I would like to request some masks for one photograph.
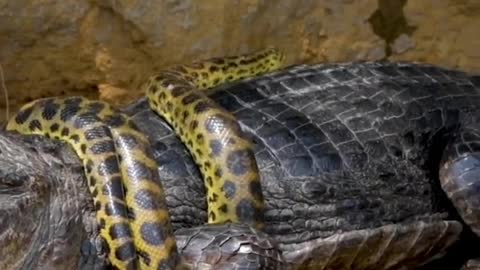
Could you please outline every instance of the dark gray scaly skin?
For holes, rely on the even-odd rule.
[[[0,269],[45,269],[66,270],[77,269],[81,270],[108,269],[105,245],[99,234],[92,199],[85,180],[82,164],[71,148],[64,143],[51,141],[41,136],[21,136],[0,131],[0,257]],[[262,269],[265,265],[272,269],[283,269],[284,265],[280,252],[266,234],[241,224],[229,224],[227,225],[209,225],[180,229],[175,232],[178,247],[187,266],[194,267],[213,265],[219,269],[238,269],[241,265],[250,267],[240,269]],[[207,254],[216,256],[203,256]]]
[[[212,91],[211,97],[238,118],[242,128],[253,139],[266,203],[266,232],[279,243],[286,261],[314,264],[313,259],[326,261],[328,267],[339,268],[367,261],[366,239],[386,245],[369,256],[379,256],[374,269],[395,268],[401,265],[421,265],[436,253],[440,254],[459,237],[461,225],[456,221],[439,181],[439,170],[447,164],[470,168],[471,175],[455,182],[463,188],[466,181],[479,182],[479,165],[473,165],[480,150],[479,124],[480,98],[480,77],[426,65],[398,64],[377,62],[297,66],[277,73]],[[131,106],[130,111],[141,130],[149,136],[167,192],[167,199],[175,228],[195,226],[206,220],[204,191],[197,171],[187,153],[165,123],[154,115],[140,102]],[[466,218],[466,210],[452,199],[460,214],[474,232],[480,224],[478,209],[478,191],[468,189],[457,193],[460,199],[467,198],[474,214]],[[375,240],[371,234],[393,236]],[[458,180],[455,176],[459,169],[449,170],[449,175]],[[457,187],[444,185],[447,193]],[[334,237],[343,237],[351,240],[342,242]]]
[[[480,79],[460,72],[419,65],[380,63],[349,63],[311,66],[299,66],[243,83],[227,86],[212,92],[211,97],[238,118],[242,128],[255,141],[255,153],[259,167],[266,206],[266,233],[277,242],[286,263],[302,263],[314,269],[393,269],[413,269],[444,253],[460,236],[462,226],[449,211],[449,203],[441,188],[438,174],[445,175],[443,183],[449,184],[460,178],[460,184],[472,179],[462,174],[458,177],[459,167],[472,168],[473,173],[479,167],[463,161],[473,160],[478,150],[478,121],[480,98]],[[208,243],[214,245],[207,250],[222,250],[222,258],[239,251],[253,250],[253,257],[248,256],[231,263],[230,267],[249,261],[255,270],[255,263],[265,262],[264,254],[274,254],[267,261],[278,262],[279,254],[275,255],[273,245],[265,243],[266,236],[247,227],[235,227],[229,232],[208,234],[210,228],[185,230],[204,224],[207,219],[205,192],[199,172],[187,151],[168,126],[146,106],[146,102],[138,102],[128,109],[138,127],[149,137],[167,196],[167,202],[176,234],[180,252],[187,257],[197,254],[198,247]],[[468,198],[475,198],[474,189],[455,193]],[[475,215],[466,220],[475,232]],[[196,257],[190,265],[200,265],[202,258]],[[451,189],[444,184],[446,191],[458,188],[458,184]],[[457,203],[460,215],[465,216],[462,209]],[[184,243],[194,243],[185,248]]]
[[[82,164],[70,148],[42,138],[9,135],[2,132],[0,136],[0,246],[0,269],[74,269],[80,263],[80,269],[95,269],[94,265],[101,265],[105,263],[96,253],[85,252],[85,256],[80,260],[82,241],[87,238],[94,239],[98,236],[91,199],[84,176]]]

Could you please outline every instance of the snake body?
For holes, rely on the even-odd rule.
[[[206,61],[171,68],[151,77],[144,86],[151,109],[161,115],[174,129],[188,149],[203,175],[205,186],[207,190],[208,210],[208,222],[219,224],[233,222],[241,222],[254,225],[258,228],[263,228],[263,198],[257,166],[252,148],[252,144],[241,131],[239,124],[235,120],[234,116],[213,102],[202,90],[224,83],[262,74],[279,68],[282,63],[283,55],[275,49],[267,49],[256,53],[232,57],[211,59]]]
[[[100,227],[100,234],[106,245],[108,257],[112,265],[119,269],[137,269],[138,265],[142,269],[156,269],[160,266],[175,266],[178,262],[177,252],[164,195],[155,164],[148,149],[146,138],[137,131],[133,123],[105,103],[77,97],[68,98],[50,98],[37,100],[23,106],[18,113],[7,125],[7,130],[12,130],[25,134],[36,134],[66,141],[72,146],[83,163],[90,191],[94,199],[97,221]]]
[[[181,266],[165,200],[165,196],[157,172],[156,164],[148,147],[148,141],[136,128],[133,122],[107,104],[78,97],[64,98],[49,98],[37,100],[23,106],[7,125],[7,129],[24,134],[35,134],[65,141],[71,145],[83,163],[90,191],[94,199],[97,221],[100,226],[100,235],[104,240],[109,260],[114,267],[120,269],[170,269]],[[264,73],[279,68],[284,56],[272,48],[254,54],[223,58],[218,58],[172,68],[151,77],[146,84],[150,107],[169,122],[186,145],[202,172],[208,194],[209,223],[245,222],[261,228],[263,224],[263,200],[257,167],[250,142],[242,133],[233,115],[222,109],[200,91],[220,84]]]

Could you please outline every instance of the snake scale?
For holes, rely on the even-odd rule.
[[[17,114],[7,123],[7,130],[16,131],[23,134],[35,134],[65,141],[71,145],[83,163],[89,188],[94,200],[97,220],[109,260],[113,267],[119,269],[169,269],[181,266],[166,204],[164,193],[146,137],[138,131],[134,123],[121,113],[104,102],[92,101],[79,97],[47,98],[33,101],[23,106]],[[262,74],[280,68],[284,56],[275,49],[268,49],[252,54],[212,59],[171,68],[149,78],[144,86],[151,109],[161,115],[173,128],[191,153],[203,176],[208,195],[208,223],[242,222],[263,228],[263,201],[258,170],[250,142],[242,133],[234,117],[211,100],[202,90],[224,83]]]

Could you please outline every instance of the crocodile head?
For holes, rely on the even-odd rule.
[[[66,144],[51,141],[39,136],[22,136],[0,132],[0,246],[0,269],[103,269],[107,264],[105,250],[96,226],[92,198],[88,191],[81,164],[72,149]],[[220,225],[203,225],[199,222],[198,226],[177,229],[175,233],[179,250],[186,265],[194,269],[201,267],[212,267],[216,269],[235,269],[246,265],[252,269],[268,267],[280,270],[284,266],[280,252],[267,235],[247,225],[238,224]]]
[[[37,267],[44,269],[72,269],[76,267],[80,254],[80,250],[71,247],[80,247],[87,234],[86,227],[84,223],[88,218],[91,203],[83,180],[83,169],[78,166],[79,162],[67,147],[36,137],[25,138],[3,133],[0,137],[0,242],[1,269],[31,269]]]

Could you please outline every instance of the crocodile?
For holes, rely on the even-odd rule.
[[[271,74],[209,90],[209,96],[236,117],[242,129],[254,143],[254,150],[260,173],[265,204],[265,232],[235,224],[223,235],[208,234],[206,196],[200,173],[189,153],[173,132],[170,126],[149,109],[146,101],[141,99],[124,110],[149,139],[166,194],[167,202],[180,251],[194,268],[229,261],[231,253],[240,254],[240,261],[254,267],[313,269],[414,269],[453,252],[465,238],[472,241],[480,231],[479,200],[475,200],[477,181],[480,170],[480,76],[423,64],[379,62],[358,62],[293,66]],[[53,186],[69,192],[52,192],[28,215],[22,214],[20,223],[28,233],[22,235],[6,234],[12,239],[19,239],[14,245],[28,245],[26,249],[2,248],[2,255],[15,253],[13,257],[24,267],[37,264],[60,266],[80,261],[79,267],[101,264],[100,247],[93,239],[96,230],[91,219],[93,208],[89,204],[87,188],[71,188],[80,185],[81,174],[71,170],[65,178],[51,172],[78,167],[78,163],[57,167],[44,164],[37,171],[23,169],[35,159],[3,150],[16,146],[9,135],[1,134],[2,205],[7,205],[0,215],[3,221],[17,213],[30,206],[33,199],[45,196],[45,187]],[[53,219],[42,220],[38,212],[57,207]],[[12,222],[4,222],[0,227],[1,236],[12,229]],[[67,150],[56,145],[53,157],[57,159]],[[65,222],[58,222],[69,210],[75,218]],[[80,252],[66,252],[65,246],[75,247]],[[46,253],[44,246],[53,243],[55,248]],[[40,220],[45,227],[34,226],[33,220]],[[30,144],[29,148],[37,149],[43,142]],[[45,232],[46,225],[52,226],[56,230]],[[462,252],[464,258],[478,255]],[[65,232],[78,231],[74,236]],[[474,260],[465,266],[476,265]],[[83,257],[94,257],[93,262]],[[0,238],[0,242],[7,243],[5,238]],[[22,200],[12,200],[20,195]]]

